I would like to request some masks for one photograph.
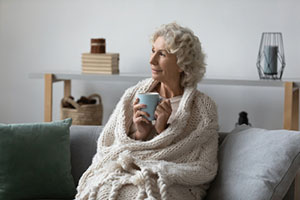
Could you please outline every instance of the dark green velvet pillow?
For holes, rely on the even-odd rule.
[[[70,147],[69,129],[73,120],[67,119],[61,121],[46,123],[16,124],[0,124],[0,200],[42,199],[66,199],[73,198],[76,192],[73,178],[71,174]]]

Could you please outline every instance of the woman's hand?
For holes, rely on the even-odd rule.
[[[150,117],[150,115],[146,112],[142,111],[141,109],[146,107],[146,105],[144,104],[138,104],[139,100],[137,97],[133,105],[133,122],[136,128],[136,132],[134,133],[135,137],[135,139],[139,140],[143,140],[147,138],[147,137],[151,131],[152,127],[153,127],[152,122],[145,118],[144,116]]]
[[[170,116],[172,112],[172,108],[171,105],[170,100],[164,100],[156,107],[155,114],[156,119],[155,128],[157,133],[159,134],[167,128],[167,123]]]

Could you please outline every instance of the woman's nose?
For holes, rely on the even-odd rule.
[[[154,52],[152,55],[151,53],[150,60],[150,64],[155,65],[158,63],[157,60],[156,54]]]

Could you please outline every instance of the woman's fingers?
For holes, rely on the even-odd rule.
[[[134,124],[135,123],[139,123],[144,122],[148,124],[150,124],[150,121],[145,118],[144,115],[138,114],[139,115],[135,115],[133,119]]]
[[[146,108],[146,105],[144,104],[139,104],[139,98],[136,98],[136,99],[133,104],[133,112],[134,110],[133,117],[133,122],[136,123],[140,123],[144,122],[145,123],[150,124],[150,121],[146,119],[146,117],[150,117],[150,115],[146,112],[141,110],[142,108]]]
[[[138,104],[139,100],[139,98],[135,98],[137,99],[135,100],[133,105],[134,105]]]
[[[140,110],[138,110],[135,114],[135,116],[136,118],[142,116],[150,117],[150,116],[147,112]]]
[[[170,100],[164,100],[158,105],[156,109],[155,114],[156,119],[157,119],[155,124],[155,128],[158,134],[159,134],[166,129],[168,120],[172,112],[172,110]]]
[[[146,105],[142,104],[137,104],[136,106],[135,104],[133,108],[134,112],[135,113],[142,109],[142,108],[146,108]]]
[[[143,109],[141,108],[146,108],[146,105],[144,104],[138,104],[139,100],[138,98],[137,98],[133,105],[133,110],[135,114],[137,111]]]
[[[145,123],[150,124],[150,121],[145,118],[146,117],[140,116],[136,118],[135,117],[134,123],[136,123],[136,124],[144,122]]]
[[[149,117],[151,116],[146,112],[139,109],[146,107],[144,106],[146,105],[141,104],[137,104],[136,106],[135,104],[135,109],[137,109],[135,113],[134,112],[134,116],[133,118],[135,119],[133,119],[135,123],[136,123],[144,122],[148,124],[151,122],[145,118],[146,117],[144,116]]]

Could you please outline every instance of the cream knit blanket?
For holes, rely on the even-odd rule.
[[[210,98],[193,87],[184,88],[184,92],[173,122],[169,127],[160,134],[149,141],[140,141],[131,139],[128,135],[129,128],[132,122],[133,111],[132,106],[138,92],[147,92],[156,82],[151,79],[147,79],[140,82],[126,91],[117,105],[104,128],[98,140],[97,154],[94,157],[91,165],[80,179],[76,199],[81,200],[110,200],[119,199],[123,200],[142,199],[146,199],[150,200],[159,199],[166,200],[168,199],[177,200],[201,199],[204,195],[209,183],[213,180],[217,172],[218,131],[217,113],[215,104]]]

